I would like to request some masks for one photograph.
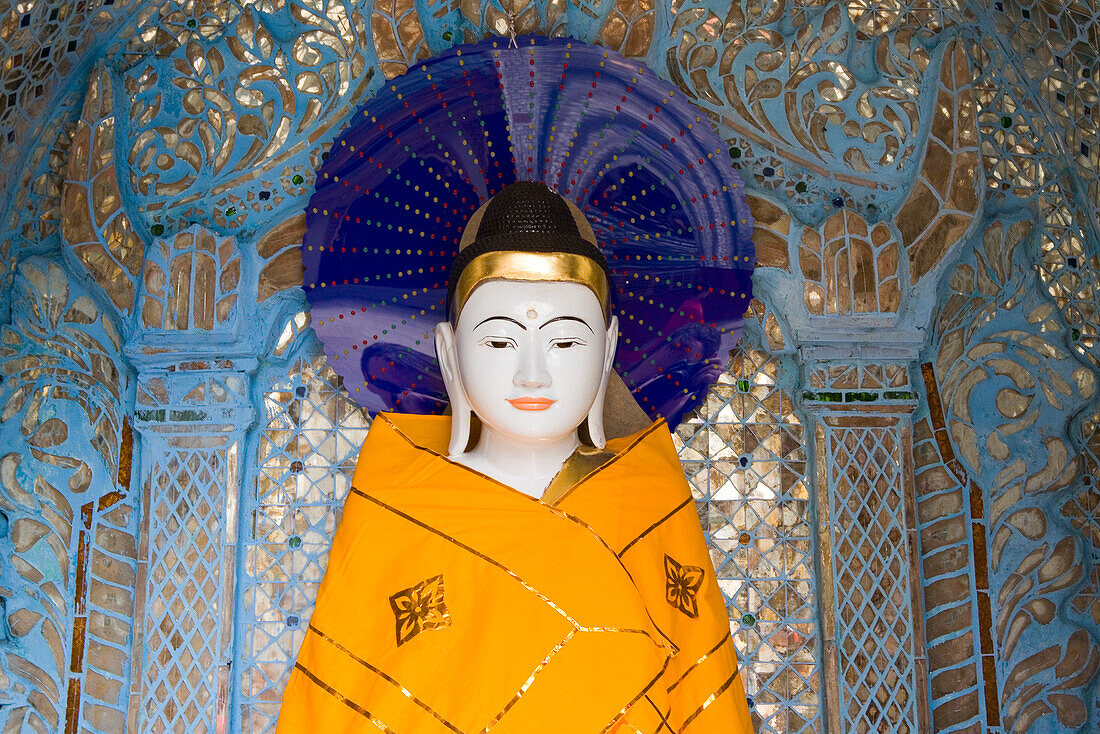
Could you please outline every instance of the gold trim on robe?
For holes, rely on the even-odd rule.
[[[752,732],[725,608],[683,472],[664,422],[571,458],[542,499],[535,499],[446,458],[449,417],[378,414],[364,444],[305,640],[285,692],[276,734],[302,734],[380,731],[398,734],[551,734]]]

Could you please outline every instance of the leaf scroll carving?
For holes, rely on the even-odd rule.
[[[1080,613],[1061,614],[1058,610],[1072,610],[1072,601],[1096,595],[1096,579],[1086,576],[1084,535],[1058,521],[1058,516],[1079,493],[1088,454],[1077,451],[1066,422],[1092,394],[1095,375],[1089,381],[1062,344],[1066,326],[1055,306],[1038,293],[1031,253],[1035,239],[1029,220],[990,222],[971,253],[954,267],[938,322],[939,348],[935,370],[954,453],[985,494],[990,580],[993,608],[993,638],[997,648],[1002,717],[1007,731],[1022,732],[1041,726],[1079,727],[1085,724],[1087,692],[1100,666],[1100,646],[1088,633]]]
[[[310,176],[322,152],[323,141],[359,104],[374,78],[368,13],[352,2],[330,0],[311,4],[288,3],[269,14],[247,6],[207,37],[175,29],[156,16],[148,22],[165,32],[175,31],[177,42],[152,52],[131,42],[121,80],[130,105],[125,123],[129,184],[141,207],[149,213],[153,234],[169,233],[196,222],[222,233],[244,227],[250,213],[264,208],[247,205],[246,191],[265,190],[270,203],[272,189],[279,189],[280,199],[300,196],[299,183],[281,180],[288,164],[297,165]],[[182,96],[180,104],[166,104],[161,85],[168,78]]]
[[[58,264],[37,258],[22,262],[17,269],[11,326],[0,328],[0,415],[0,440],[5,448],[0,456],[0,526],[0,587],[15,591],[4,606],[12,642],[0,640],[0,679],[17,684],[0,717],[6,731],[58,731],[64,722],[71,691],[70,667],[84,656],[86,604],[110,604],[101,585],[89,588],[83,538],[90,527],[92,509],[104,494],[120,495],[116,487],[123,434],[119,403],[128,379],[120,366],[121,341],[112,321]]]

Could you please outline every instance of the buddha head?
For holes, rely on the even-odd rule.
[[[458,456],[476,445],[480,431],[491,432],[513,444],[556,442],[574,436],[600,449],[604,444],[603,407],[617,342],[618,322],[610,312],[610,284],[605,260],[597,248],[591,227],[577,208],[541,183],[518,182],[505,188],[472,215],[449,276],[448,319],[435,328],[436,351],[453,412],[449,452]]]

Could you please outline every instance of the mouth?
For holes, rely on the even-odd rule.
[[[542,397],[525,397],[527,396],[507,400],[512,406],[520,410],[529,411],[539,411],[548,409],[558,401]]]

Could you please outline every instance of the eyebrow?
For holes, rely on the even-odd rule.
[[[574,316],[560,316],[548,320],[539,327],[540,330],[546,326],[554,322],[566,320],[575,321],[580,323],[590,330],[590,332],[594,333],[594,331],[590,325],[582,319]]]
[[[504,320],[513,323],[526,331],[527,327],[515,319],[505,316],[501,316],[492,316],[483,320],[473,327],[475,329],[489,321],[496,320]]]

